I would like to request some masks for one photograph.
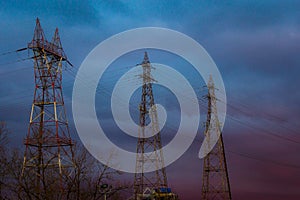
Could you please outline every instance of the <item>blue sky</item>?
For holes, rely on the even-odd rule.
[[[177,30],[191,37],[201,44],[215,61],[223,77],[228,99],[228,117],[225,124],[224,137],[233,196],[237,199],[296,199],[300,194],[295,185],[299,185],[300,161],[297,153],[300,149],[299,125],[300,111],[299,73],[300,69],[300,1],[245,1],[185,1],[181,0],[167,1],[158,0],[144,1],[134,1],[0,1],[0,54],[25,47],[32,40],[35,20],[38,16],[47,38],[50,41],[56,27],[58,27],[65,52],[74,66],[72,70],[74,74],[86,56],[98,43],[115,34],[133,28],[151,26],[163,27]],[[12,131],[11,138],[13,145],[22,147],[22,140],[26,134],[33,91],[33,63],[29,61],[15,62],[28,57],[27,52],[9,54],[0,56],[0,120],[6,121]],[[199,198],[198,191],[201,187],[201,161],[196,157],[200,144],[195,141],[187,153],[167,169],[170,182],[183,199]],[[64,92],[69,121],[75,138],[78,138],[72,121],[71,108],[71,97],[74,78],[66,70],[64,76]],[[165,62],[178,68],[186,63],[182,60],[167,54],[154,51],[150,55],[151,62]],[[116,62],[116,66],[122,62],[126,67],[142,62],[143,54],[141,50]],[[176,103],[168,104],[168,100],[156,98],[176,110]],[[190,77],[195,87],[198,83],[196,78]],[[203,81],[199,79],[199,89],[204,85]],[[128,69],[120,69],[120,75]],[[188,75],[191,71],[181,70]],[[204,91],[198,95],[205,95]],[[178,171],[185,172],[180,175]],[[189,166],[184,165],[188,162]]]

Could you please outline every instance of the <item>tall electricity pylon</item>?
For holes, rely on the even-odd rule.
[[[24,141],[26,147],[24,157],[21,179],[26,179],[28,191],[32,192],[35,199],[65,199],[67,187],[71,186],[70,178],[72,172],[74,175],[75,166],[73,148],[73,142],[70,136],[65,110],[62,89],[62,67],[67,58],[63,50],[57,28],[51,42],[47,42],[38,18],[37,20],[33,39],[28,45],[28,49],[33,50],[35,84],[34,97],[31,109],[30,120],[27,137]]]
[[[228,200],[232,199],[231,196],[230,186],[225,154],[223,140],[220,127],[220,123],[218,119],[217,106],[217,100],[215,94],[215,88],[211,75],[208,84],[208,93],[207,97],[208,101],[208,109],[206,125],[205,133],[205,137],[209,139],[211,133],[216,134],[220,136],[216,144],[204,159],[203,171],[202,192],[202,200]]]
[[[155,80],[151,76],[151,65],[148,58],[147,52],[145,52],[144,57],[142,64],[143,72],[142,77],[143,81],[141,102],[139,106],[140,115],[139,120],[140,129],[139,130],[139,135],[137,145],[136,170],[135,176],[134,185],[135,200],[141,200],[146,198],[154,189],[159,188],[167,188],[167,178],[165,169],[162,149],[161,136],[159,129],[158,117],[153,95],[152,84]],[[148,130],[153,136],[146,138],[145,135]],[[151,168],[157,171],[149,173],[144,172]],[[152,127],[146,127],[147,125]]]

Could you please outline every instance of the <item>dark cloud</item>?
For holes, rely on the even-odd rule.
[[[229,107],[227,114],[241,122],[245,125],[228,118],[225,124],[224,133],[225,147],[227,151],[229,173],[232,186],[233,199],[296,199],[300,195],[297,189],[299,169],[289,167],[281,163],[300,165],[298,157],[299,146],[283,139],[266,134],[265,130],[299,141],[298,135],[300,115],[300,94],[299,85],[300,61],[299,57],[300,47],[300,22],[299,1],[220,1],[186,1],[178,0],[128,1],[109,1],[1,1],[0,8],[2,19],[0,23],[3,28],[0,31],[1,53],[23,47],[32,39],[36,16],[40,18],[46,35],[49,41],[57,25],[59,27],[63,45],[68,57],[75,66],[72,70],[74,74],[87,54],[100,42],[111,35],[132,28],[146,26],[161,26],[181,31],[201,43],[216,62],[224,78],[229,104],[236,108]],[[22,147],[22,140],[26,135],[33,90],[33,70],[18,70],[12,73],[6,73],[24,66],[33,67],[32,62],[9,65],[4,64],[27,56],[24,54],[0,58],[1,69],[0,100],[0,120],[5,120],[12,131],[14,144]],[[196,158],[201,142],[195,142],[185,155],[167,169],[171,186],[180,194],[181,199],[192,199],[200,197],[202,161]],[[105,128],[112,131],[110,137],[115,143],[130,149],[135,149],[135,141],[119,135],[120,131],[110,120],[111,113],[100,113],[104,120]],[[67,111],[73,136],[79,141],[72,119],[71,106],[71,98],[74,75],[64,70],[64,92]],[[165,60],[156,55],[162,52],[151,53],[151,61],[174,64],[179,70],[179,66],[189,67],[183,62],[164,54]],[[179,115],[177,102],[172,102],[173,95],[155,98],[174,114]],[[141,61],[141,57],[130,57],[121,64],[135,64]],[[98,113],[107,110],[110,95],[106,95],[108,101],[96,108]],[[190,76],[195,88],[203,86],[203,80]],[[258,159],[253,159],[236,154],[241,153]],[[174,136],[170,134],[163,137],[169,140]],[[112,80],[105,85],[112,89]],[[96,99],[103,97],[101,91]],[[189,76],[188,69],[183,74]]]
[[[18,18],[26,16],[31,16],[49,18],[54,18],[58,21],[62,21],[65,24],[98,24],[98,15],[96,10],[89,2],[76,0],[77,1],[69,1],[71,0],[63,1],[56,0],[49,2],[51,1],[34,1],[28,0],[30,1],[20,1],[16,2],[12,1],[1,1],[1,11],[7,14],[14,13],[13,18]]]

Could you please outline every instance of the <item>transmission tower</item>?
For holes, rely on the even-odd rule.
[[[216,144],[204,159],[203,171],[202,192],[202,200],[227,200],[232,199],[231,194],[228,174],[223,140],[220,127],[220,123],[218,119],[217,106],[217,100],[215,94],[215,89],[212,77],[211,75],[208,84],[208,93],[207,97],[208,101],[208,109],[206,125],[205,133],[205,137],[209,139],[211,133],[215,134],[220,136]],[[207,148],[210,149],[210,147]]]
[[[151,65],[148,58],[147,52],[145,52],[144,59],[142,63],[143,73],[141,76],[143,80],[141,102],[139,106],[140,115],[139,118],[140,129],[139,130],[139,135],[137,145],[136,170],[134,184],[134,191],[136,200],[141,200],[146,198],[154,189],[161,188],[167,188],[167,180],[162,150],[161,136],[159,131],[159,127],[156,108],[153,95],[152,84],[155,80],[151,76]],[[152,137],[146,138],[144,137],[149,130],[152,134]],[[151,168],[157,170],[154,172],[149,173],[144,172]],[[150,121],[152,123],[150,128],[145,126],[150,125]]]
[[[28,48],[33,51],[35,89],[33,103],[32,103],[28,133],[24,141],[25,149],[21,179],[25,179],[30,186],[26,185],[27,189],[34,193],[35,199],[65,199],[67,187],[70,187],[71,175],[75,169],[73,146],[73,142],[70,136],[65,110],[62,89],[62,67],[67,58],[63,50],[57,28],[51,42],[47,42],[38,18],[37,20],[32,41],[28,44]]]

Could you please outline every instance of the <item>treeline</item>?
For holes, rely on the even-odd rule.
[[[22,200],[54,200],[58,199],[83,200],[103,200],[106,192],[107,199],[113,200],[126,199],[131,191],[130,183],[120,182],[121,173],[102,164],[91,156],[84,147],[79,146],[75,146],[75,150],[74,155],[76,168],[70,170],[68,175],[63,176],[59,176],[51,170],[42,169],[44,173],[39,173],[43,175],[39,179],[40,185],[34,182],[36,174],[22,173],[23,160],[24,158],[23,151],[17,148],[13,149],[9,147],[9,141],[8,136],[10,132],[7,127],[5,122],[0,122],[0,200],[13,200],[17,199]],[[108,184],[109,188],[100,188],[104,184]]]

